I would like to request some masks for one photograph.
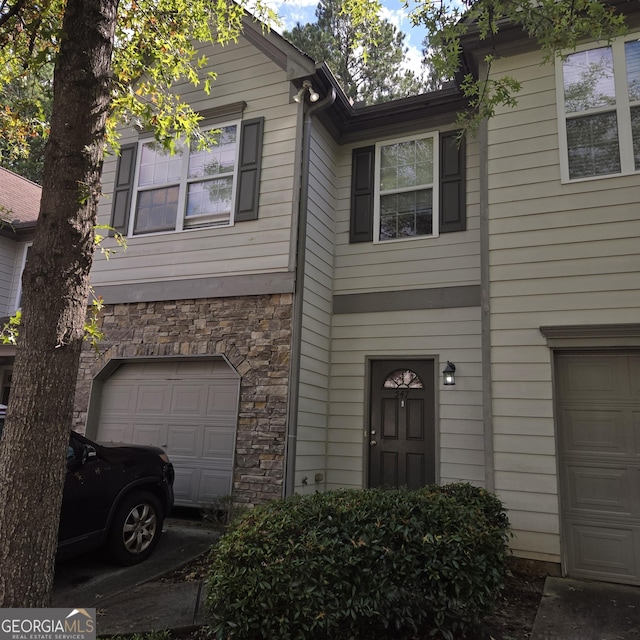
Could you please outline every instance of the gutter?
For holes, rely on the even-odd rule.
[[[330,87],[328,95],[322,100],[310,106],[305,113],[303,124],[300,199],[298,218],[298,227],[295,292],[292,325],[292,333],[290,397],[287,423],[288,427],[285,468],[285,497],[293,494],[295,490],[295,469],[297,442],[300,377],[301,347],[306,251],[306,246],[308,211],[310,152],[312,125],[312,115],[329,107],[336,101],[336,92],[334,87]]]
[[[0,236],[9,238],[15,240],[21,240],[25,237],[35,233],[35,231],[37,220],[24,222],[15,220],[13,221],[0,220]]]

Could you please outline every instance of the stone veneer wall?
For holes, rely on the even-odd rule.
[[[251,505],[282,497],[283,487],[290,366],[292,294],[269,295],[126,304],[105,306],[101,316],[101,326],[105,336],[99,357],[87,348],[82,355],[75,401],[74,428],[84,433],[92,380],[112,358],[134,359],[152,357],[224,355],[241,376],[240,399],[233,487],[234,501]]]

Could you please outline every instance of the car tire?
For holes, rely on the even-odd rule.
[[[146,491],[138,491],[125,497],[123,502],[119,506],[112,523],[107,544],[110,557],[115,563],[126,566],[136,564],[145,560],[151,555],[158,542],[162,531],[163,519],[163,514],[160,502],[153,493]]]

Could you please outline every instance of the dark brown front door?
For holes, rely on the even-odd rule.
[[[430,360],[384,360],[372,362],[370,395],[371,401],[371,418],[369,438],[369,487],[389,487],[406,486],[413,489],[435,482],[435,421],[434,398],[434,362]]]

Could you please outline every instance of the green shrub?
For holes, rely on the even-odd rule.
[[[503,586],[508,522],[500,501],[492,494],[467,484],[430,486],[420,490],[343,490],[281,499],[255,509],[238,519],[216,548],[208,584],[207,608],[216,638],[240,640],[270,639],[293,640],[403,638],[414,633],[432,632],[447,638],[476,629],[484,615],[490,612]]]

